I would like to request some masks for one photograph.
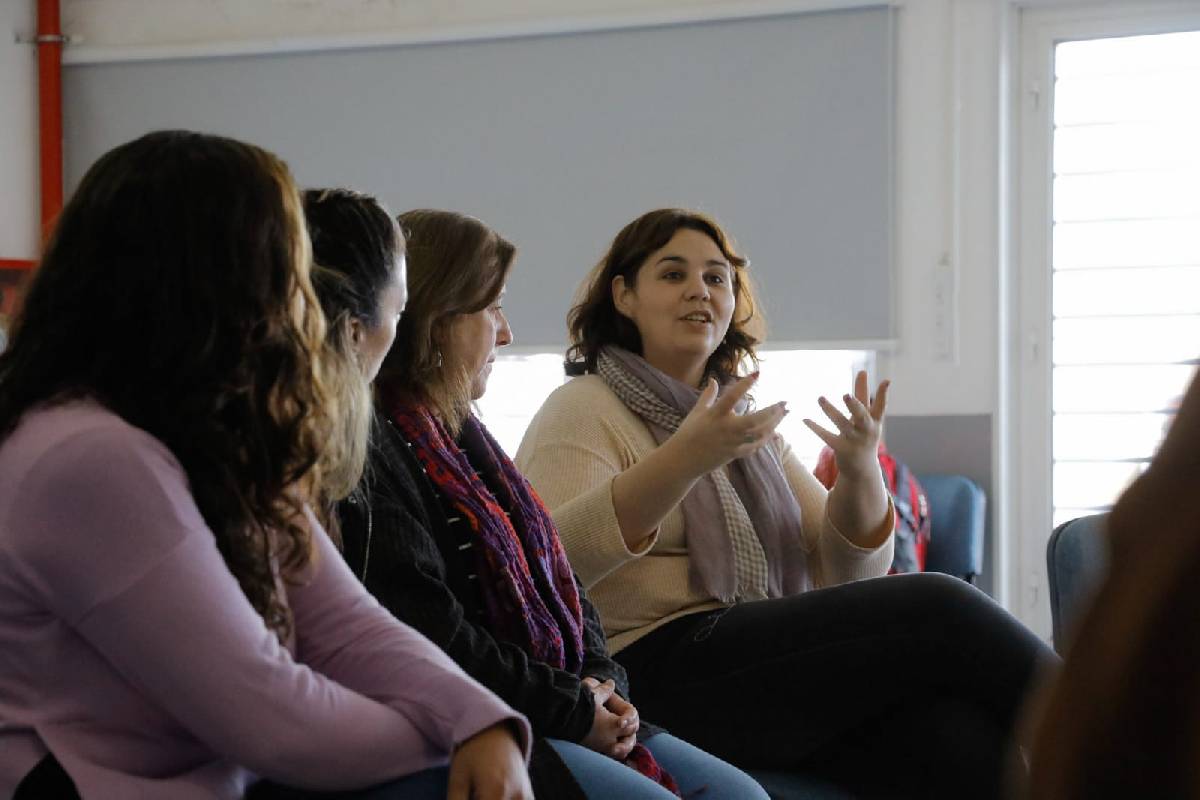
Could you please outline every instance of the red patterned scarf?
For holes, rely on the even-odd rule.
[[[381,394],[387,416],[410,444],[438,493],[467,521],[475,537],[476,566],[488,627],[497,638],[517,645],[536,660],[580,675],[583,659],[583,627],[582,612],[574,576],[550,514],[524,476],[474,415],[468,416],[457,443],[442,423],[424,406]],[[680,791],[673,777],[660,766],[645,746],[637,743],[624,763],[679,796]]]
[[[571,568],[549,513],[520,473],[474,416],[468,417],[460,439],[471,445],[471,459],[443,426],[423,405],[389,402],[386,413],[410,444],[438,492],[464,518],[474,534],[476,563],[485,614],[491,631],[500,639],[517,645],[537,660],[578,674],[583,662],[582,612]]]

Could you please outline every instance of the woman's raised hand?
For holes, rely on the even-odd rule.
[[[839,474],[846,473],[856,477],[878,475],[879,469],[877,449],[879,444],[890,382],[886,380],[880,383],[873,399],[869,396],[867,373],[859,370],[854,380],[854,394],[844,394],[843,398],[849,417],[823,396],[818,398],[819,405],[837,429],[838,433],[833,433],[809,419],[803,419],[804,423],[834,451]]]
[[[718,397],[717,381],[710,380],[704,387],[695,405],[672,436],[646,456],[616,476],[612,485],[613,506],[624,543],[633,553],[642,550],[664,518],[679,504],[700,478],[738,458],[748,456],[769,442],[778,424],[788,412],[782,402],[749,414],[740,415],[734,410],[757,379],[756,372],[729,385]]]
[[[788,412],[784,401],[748,414],[738,415],[734,409],[757,380],[759,372],[754,372],[736,381],[719,394],[716,380],[709,379],[696,404],[672,437],[678,446],[686,448],[696,476],[701,476],[734,460],[751,454],[767,443],[780,422]]]

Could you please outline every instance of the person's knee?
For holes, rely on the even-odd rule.
[[[974,598],[978,595],[986,596],[975,587],[959,578],[942,573],[932,572],[923,572],[892,576],[887,579],[906,584],[906,591],[916,592],[933,599]]]
[[[769,796],[765,789],[751,776],[735,768],[730,767],[728,775],[723,775],[719,785],[720,793],[713,792],[713,798],[721,797],[736,798],[740,800],[769,800]]]
[[[647,740],[646,745],[660,762],[675,778],[685,796],[703,791],[703,797],[719,800],[726,798],[736,798],[740,800],[769,800],[769,795],[755,779],[737,767],[685,741],[663,732]]]
[[[685,796],[703,789],[702,796],[720,800],[727,798],[742,800],[769,800],[769,796],[763,787],[752,777],[738,768],[709,755],[710,763],[699,769],[687,770],[682,774],[675,776]]]
[[[671,792],[637,770],[613,759],[595,752],[579,744],[556,739],[546,740],[557,753],[589,800],[613,796],[619,796],[628,800],[670,800]]]
[[[950,614],[974,616],[1003,613],[1001,608],[986,594],[974,586],[958,578],[940,573],[918,573],[910,575],[894,576],[887,578],[903,584],[906,597],[919,613],[929,613],[939,616]]]

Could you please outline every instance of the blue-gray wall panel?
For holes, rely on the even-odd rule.
[[[720,216],[752,259],[775,341],[880,339],[892,337],[891,202],[892,12],[884,7],[661,27],[343,51],[69,66],[64,76],[68,186],[104,151],[153,128],[180,127],[224,133],[259,143],[283,155],[303,185],[347,185],[375,193],[397,211],[419,206],[452,208],[477,215],[510,237],[521,250],[506,302],[518,344],[560,347],[565,340],[565,315],[574,290],[621,225],[647,209],[665,205],[695,206]]]

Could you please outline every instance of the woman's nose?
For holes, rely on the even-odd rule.
[[[702,277],[689,279],[686,285],[686,295],[687,299],[707,299],[709,296],[709,287]]]
[[[496,335],[497,346],[506,346],[512,343],[514,337],[510,326],[506,316],[501,310],[498,315],[500,323]]]

